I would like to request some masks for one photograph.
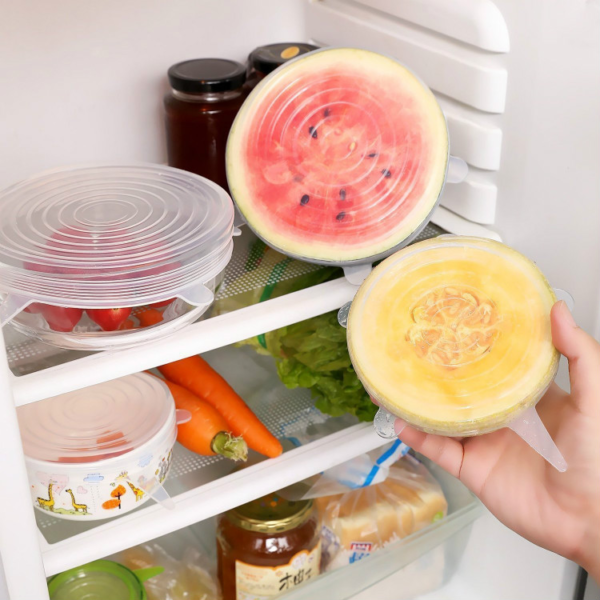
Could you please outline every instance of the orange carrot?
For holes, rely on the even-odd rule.
[[[224,417],[230,430],[234,435],[243,437],[249,447],[265,456],[272,457],[279,456],[282,452],[282,447],[280,443],[268,430],[227,382],[199,356],[194,356],[164,365],[158,368],[165,378],[185,388],[217,409]],[[137,315],[143,326],[153,325],[162,320],[162,314],[154,309],[148,309]]]
[[[159,371],[169,380],[182,386],[213,406],[223,415],[231,431],[234,435],[243,437],[250,448],[268,457],[276,457],[282,453],[282,447],[279,441],[274,437],[233,389],[205,360],[198,356],[193,356],[188,358],[177,361],[158,367]]]
[[[191,412],[191,420],[178,426],[177,441],[187,449],[198,454],[209,456],[220,454],[233,460],[247,460],[247,445],[243,439],[234,437],[228,431],[227,422],[219,412],[211,405],[184,388],[167,380],[163,382],[169,387],[177,408]]]

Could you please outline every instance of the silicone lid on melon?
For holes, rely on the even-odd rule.
[[[270,245],[288,254],[317,262],[344,264],[371,261],[406,243],[423,227],[436,204],[444,183],[448,157],[448,135],[444,116],[433,94],[408,70],[394,59],[364,50],[337,48],[317,51],[290,61],[263,80],[246,100],[233,125],[227,145],[227,178],[233,198],[250,227]]]
[[[372,397],[386,409],[423,431],[445,435],[466,436],[488,432],[503,427],[540,398],[555,376],[559,356],[551,341],[550,310],[556,298],[546,279],[534,263],[519,253],[497,242],[481,239],[456,236],[444,236],[413,245],[393,255],[378,266],[362,285],[352,305],[348,319],[348,344],[353,364],[359,377]]]

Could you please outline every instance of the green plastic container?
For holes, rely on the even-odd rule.
[[[163,567],[154,567],[133,571],[118,563],[105,560],[97,560],[54,576],[48,582],[50,600],[147,600],[147,596],[143,582],[163,572]]]

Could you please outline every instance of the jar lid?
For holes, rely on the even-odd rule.
[[[299,526],[308,520],[312,514],[313,506],[312,500],[290,501],[274,493],[255,500],[231,510],[226,513],[227,519],[235,525],[246,530],[262,533],[275,533],[288,531]]]
[[[168,71],[169,80],[172,88],[178,91],[192,93],[210,93],[230,91],[240,88],[246,80],[246,71],[243,65],[233,60],[212,58],[190,60],[178,63],[170,67]]]
[[[278,43],[258,47],[250,53],[248,61],[251,67],[257,71],[266,75],[270,73],[289,60],[296,57],[318,49],[318,46],[305,43],[293,43]]]
[[[171,424],[175,427],[175,406],[167,386],[157,378],[145,373],[137,373],[41,401],[18,407],[17,414],[26,458],[57,463],[87,463],[113,458],[137,449],[160,433],[162,428]]]
[[[193,304],[202,295],[197,288],[220,273],[231,258],[234,210],[231,199],[219,186],[197,175],[162,165],[140,164],[136,165],[98,165],[74,167],[45,172],[0,192],[0,292],[54,305],[78,308],[115,308],[140,306],[179,296]]]
[[[147,596],[143,584],[133,571],[118,563],[105,560],[99,560],[61,573],[51,578],[48,583],[48,588],[51,600],[79,600],[83,598],[90,600],[146,600]]]

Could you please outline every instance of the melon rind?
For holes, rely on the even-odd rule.
[[[541,398],[555,377],[560,357],[551,342],[550,310],[557,298],[545,277],[534,263],[516,251],[500,243],[485,239],[457,236],[444,236],[415,244],[391,256],[378,266],[365,281],[353,301],[348,318],[348,347],[353,365],[367,392],[384,408],[421,431],[439,435],[463,437],[491,432],[504,427]],[[504,313],[506,329],[500,335],[505,337],[505,344],[515,344],[494,347],[474,366],[456,367],[433,365],[414,358],[409,342],[396,335],[392,343],[383,336],[371,340],[365,330],[373,324],[373,312],[378,296],[378,285],[383,286],[384,278],[394,272],[397,286],[417,292],[419,285],[423,285],[422,272],[411,261],[420,253],[422,259],[434,252],[458,252],[463,247],[467,254],[481,252],[483,257],[494,255],[493,265],[506,262],[506,272],[500,273],[498,269],[487,278],[484,274],[488,296],[494,297],[494,280],[498,281],[498,305]],[[398,344],[396,358],[387,362],[378,353],[386,343]],[[438,275],[443,278],[446,264],[452,273],[451,258],[429,268],[433,282]],[[469,385],[485,377],[489,372],[490,386],[469,389]],[[502,368],[507,359],[522,366],[503,373]],[[402,369],[409,369],[407,380],[392,383]],[[530,308],[532,313],[531,323],[512,317],[526,313]],[[401,299],[393,306],[400,312],[409,308]],[[509,304],[511,296],[520,302],[512,314]],[[410,274],[403,274],[401,268],[414,270],[416,281],[411,281]],[[469,406],[465,398],[475,398],[474,406]],[[520,289],[511,288],[511,276]],[[451,371],[456,373],[456,380],[449,379]],[[420,394],[406,392],[419,388]],[[448,396],[436,395],[442,389]],[[451,395],[461,388],[462,395]],[[519,349],[529,349],[519,355]],[[406,291],[407,300],[412,292]]]
[[[426,225],[436,207],[443,189],[448,163],[449,142],[445,117],[434,95],[413,73],[394,59],[370,51],[347,48],[327,48],[300,57],[285,64],[262,81],[252,92],[237,115],[229,135],[226,157],[228,185],[237,208],[255,234],[273,248],[285,254],[315,263],[340,265],[370,263],[385,257],[411,242]],[[360,66],[373,77],[398,76],[419,101],[422,114],[427,115],[422,121],[424,127],[428,127],[435,150],[432,154],[426,190],[411,213],[400,223],[375,240],[370,240],[367,235],[350,244],[332,239],[318,241],[305,234],[295,235],[278,227],[276,223],[269,223],[270,215],[260,212],[255,204],[252,192],[252,175],[245,167],[245,140],[253,123],[252,116],[257,106],[279,83],[282,77],[292,80],[296,74],[308,69],[315,70],[329,66],[338,61]]]

